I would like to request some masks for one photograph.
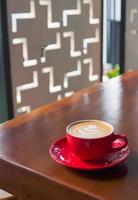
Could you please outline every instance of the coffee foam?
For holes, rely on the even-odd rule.
[[[76,137],[81,138],[90,138],[88,139],[93,138],[91,139],[97,138],[101,138],[111,134],[113,130],[112,126],[109,124],[105,122],[96,120],[92,120],[90,121],[80,121],[75,123],[71,125],[68,129],[69,134],[70,134]]]

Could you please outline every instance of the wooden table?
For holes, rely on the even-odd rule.
[[[5,123],[0,126],[0,188],[1,188],[23,199],[40,200],[92,200],[96,199],[109,200],[134,200],[138,199],[138,71],[135,71],[109,81],[81,91],[70,97],[46,106],[37,109],[28,114],[25,114],[17,118]],[[127,161],[122,165],[115,168],[102,171],[92,172],[94,171],[79,171],[64,167],[54,162],[49,155],[48,151],[51,144],[54,140],[64,135],[66,126],[73,121],[90,118],[104,120],[110,123],[115,127],[115,132],[124,133],[127,135],[131,152]]]

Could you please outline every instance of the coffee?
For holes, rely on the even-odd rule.
[[[95,120],[85,120],[83,121],[82,121],[78,122],[80,121],[71,124],[68,128],[68,130],[69,134],[70,134],[76,137],[81,138],[86,138],[90,139],[101,138],[111,134],[113,131],[113,127],[109,124],[103,121]]]

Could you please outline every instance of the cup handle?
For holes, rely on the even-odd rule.
[[[124,148],[128,145],[128,141],[127,137],[123,134],[117,134],[119,135],[114,135],[114,139],[112,143],[112,151],[115,152],[120,150]]]

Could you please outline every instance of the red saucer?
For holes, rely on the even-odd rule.
[[[62,164],[62,165],[77,169],[86,170],[95,170],[109,168],[117,165],[121,163],[128,157],[129,153],[129,151],[128,146],[118,151],[113,153],[109,153],[107,156],[102,159],[97,161],[86,161],[82,160],[77,156],[71,152],[69,150],[67,144],[66,138],[64,137],[60,139],[59,139],[52,144],[49,150],[49,152],[52,158],[58,163]]]

